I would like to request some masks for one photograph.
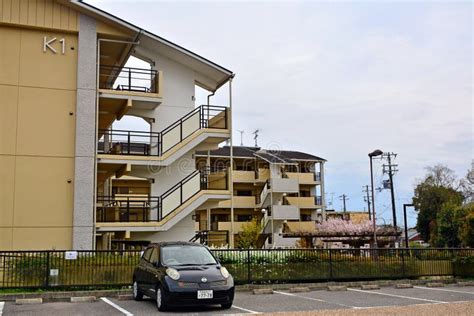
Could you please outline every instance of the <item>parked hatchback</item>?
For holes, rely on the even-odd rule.
[[[232,306],[234,295],[234,283],[232,277],[207,248],[199,244],[187,242],[164,242],[150,245],[143,253],[139,264],[135,269],[133,276],[133,296],[135,300],[142,300],[144,295],[155,299],[158,310],[162,311],[170,307],[220,304],[222,308],[227,309]]]

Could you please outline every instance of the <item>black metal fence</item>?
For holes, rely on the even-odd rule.
[[[248,250],[232,249],[220,249],[211,251],[231,273],[238,284],[255,283],[320,282],[326,281],[415,278],[426,276],[443,276],[474,277],[474,249],[468,249],[270,249],[252,249]],[[138,263],[141,251],[4,251],[0,253],[0,288],[55,288],[114,287],[130,285],[134,268]]]

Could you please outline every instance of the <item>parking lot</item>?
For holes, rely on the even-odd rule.
[[[313,314],[319,311],[328,314],[374,315],[384,312],[427,315],[474,315],[474,286],[450,286],[438,288],[430,288],[418,285],[413,288],[399,289],[392,287],[384,287],[373,290],[363,290],[359,288],[350,288],[345,291],[336,291],[318,290],[306,292],[294,293],[287,291],[276,291],[272,294],[260,295],[255,295],[250,292],[236,292],[233,308],[226,310],[222,310],[217,306],[180,309],[172,310],[164,314],[200,314],[204,315],[219,314],[239,314],[292,313]],[[4,316],[9,315],[148,315],[158,313],[153,300],[138,302],[131,300],[119,300],[115,298],[97,298],[96,302],[82,303],[56,302],[26,305],[17,305],[13,302],[0,303],[0,315]]]

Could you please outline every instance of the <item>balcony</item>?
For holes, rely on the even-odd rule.
[[[233,207],[236,208],[256,208],[256,197],[254,196],[234,196],[233,199]],[[223,201],[219,202],[218,208],[230,208],[231,206],[230,200],[225,200],[227,201]]]
[[[286,173],[285,173],[288,178],[292,179],[296,179],[299,183],[300,184],[307,184],[312,185],[310,184],[315,184],[320,181],[320,173],[300,173],[292,172],[288,172]]]
[[[118,155],[153,156],[160,157],[170,152],[181,144],[188,143],[192,140],[192,135],[201,130],[207,129],[212,130],[227,130],[228,126],[228,108],[219,106],[202,105],[187,114],[160,132],[127,131],[125,130],[99,130],[98,153],[106,155]]]
[[[251,183],[255,182],[256,178],[255,177],[255,171],[250,171],[234,170],[232,174],[233,176],[233,182],[238,183],[246,183],[250,182]]]
[[[286,205],[292,205],[296,206],[300,208],[311,208],[309,209],[317,208],[321,207],[322,203],[322,200],[320,196],[316,197],[312,196],[310,197],[285,197],[284,200]]]
[[[233,225],[233,230],[234,234],[236,234],[243,231],[243,229],[245,226],[246,225],[250,223],[251,222],[234,222]],[[231,222],[218,222],[218,230],[221,231],[226,231],[230,232],[231,230]]]
[[[291,205],[273,205],[271,208],[271,213],[273,217],[274,220],[299,220],[300,216],[299,210],[297,206]]]
[[[96,209],[97,213],[96,220],[99,223],[161,222],[167,220],[169,216],[180,208],[202,191],[223,191],[227,192],[227,171],[212,171],[204,169],[202,170],[197,170],[189,175],[160,196],[137,195],[131,194],[117,194],[114,196],[100,196],[97,198]]]
[[[286,178],[272,178],[270,181],[270,187],[273,192],[278,193],[295,193],[299,192],[299,187],[298,180],[294,179]]]
[[[113,95],[123,95],[128,96],[133,95],[138,96],[157,97],[161,97],[162,87],[162,72],[151,69],[147,69],[126,67],[119,67],[115,66],[101,65],[99,73],[99,88],[101,92]]]

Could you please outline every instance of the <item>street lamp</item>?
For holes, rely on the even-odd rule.
[[[373,231],[374,237],[373,235],[374,241],[374,246],[377,247],[376,227],[375,206],[374,189],[373,168],[372,158],[374,157],[381,156],[384,152],[379,149],[377,149],[372,152],[368,154],[370,162],[370,167],[371,183],[372,203],[372,213]]]

